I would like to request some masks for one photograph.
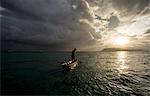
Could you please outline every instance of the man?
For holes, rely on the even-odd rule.
[[[75,53],[77,49],[75,47],[72,51],[71,58],[72,61],[75,61]]]

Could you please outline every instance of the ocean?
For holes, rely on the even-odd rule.
[[[113,52],[77,52],[76,56],[80,62],[78,66],[74,70],[66,71],[61,68],[61,64],[69,59],[71,54],[70,52],[1,52],[1,91],[2,95],[64,95],[97,96],[150,96],[150,52],[142,51],[115,51]]]

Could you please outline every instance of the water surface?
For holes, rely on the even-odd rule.
[[[36,52],[33,53],[29,52],[20,52],[2,53],[2,66],[1,70],[2,74],[2,94],[13,94],[28,95],[26,94],[35,95],[81,95],[86,96],[84,95],[113,96],[150,96],[150,52],[135,51],[137,52],[120,51],[116,52],[77,52],[77,56],[80,61],[80,63],[76,69],[69,72],[63,71],[60,64],[65,61],[70,57],[70,52]]]

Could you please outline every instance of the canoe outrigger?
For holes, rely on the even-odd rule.
[[[69,70],[73,70],[78,64],[78,60],[77,59],[73,61],[71,60],[65,63],[64,63],[60,65],[64,68],[63,69]]]

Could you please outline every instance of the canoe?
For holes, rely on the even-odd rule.
[[[78,62],[78,60],[74,60],[76,61],[69,61],[65,63],[61,64],[61,65],[64,69],[71,70],[73,70],[76,66],[77,68]]]

